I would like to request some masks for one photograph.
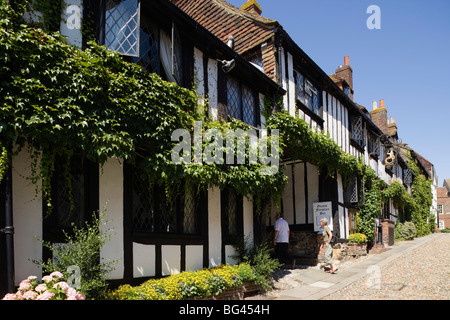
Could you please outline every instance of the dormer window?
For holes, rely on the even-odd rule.
[[[343,86],[343,90],[346,95],[350,98],[351,98],[351,90],[349,86],[345,84]]]

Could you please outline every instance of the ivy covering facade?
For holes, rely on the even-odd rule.
[[[241,121],[211,121],[195,92],[162,80],[158,75],[149,73],[136,64],[126,62],[119,54],[111,52],[93,42],[84,50],[68,45],[61,35],[21,24],[21,16],[26,7],[18,2],[15,12],[2,0],[0,14],[0,123],[0,179],[3,175],[12,152],[16,153],[25,146],[29,147],[34,158],[33,183],[42,178],[42,191],[50,201],[51,181],[56,157],[64,157],[68,163],[75,152],[101,165],[112,157],[135,164],[137,159],[153,183],[164,186],[169,194],[183,180],[188,179],[200,187],[232,185],[240,195],[251,196],[258,203],[265,199],[277,200],[282,197],[287,180],[281,167],[276,175],[264,175],[262,164],[229,165],[225,164],[175,164],[170,160],[174,144],[170,138],[174,130],[182,128],[192,131],[195,121],[203,121],[203,131],[213,127],[224,133],[227,129],[247,128]],[[327,170],[330,175],[341,174],[345,185],[354,175],[364,177],[366,203],[360,208],[358,230],[373,239],[373,219],[379,215],[382,202],[391,199],[418,225],[421,233],[426,234],[431,228],[427,219],[431,200],[429,180],[416,172],[411,195],[400,184],[395,182],[388,187],[378,179],[373,171],[353,156],[344,153],[334,141],[322,133],[313,131],[307,123],[284,112],[281,107],[268,102],[265,107],[266,126],[268,130],[278,129],[280,133],[280,152],[292,159],[302,159]]]

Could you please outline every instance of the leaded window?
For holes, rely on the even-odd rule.
[[[222,221],[222,230],[224,238],[228,240],[227,242],[232,241],[234,237],[243,236],[243,198],[236,193],[235,189],[231,187],[228,187],[221,191],[221,199]]]
[[[353,177],[349,185],[345,188],[344,193],[344,202],[346,203],[353,204],[357,204],[359,199],[358,185],[358,181],[357,176],[353,176]]]
[[[52,175],[51,186],[51,193],[50,198],[44,199],[45,202],[50,201],[52,207],[44,206],[43,215],[43,240],[53,243],[63,243],[67,240],[65,234],[72,235],[74,227],[83,227],[85,222],[91,220],[93,214],[98,212],[99,207],[98,198],[98,185],[99,169],[98,164],[90,161],[80,155],[75,154],[69,158],[66,156],[56,156],[54,160],[54,171]],[[44,260],[52,257],[51,251],[46,248],[43,250]]]
[[[241,106],[241,88],[239,82],[233,78],[229,77],[228,79],[227,86],[227,112],[230,117],[238,119],[242,119]]]
[[[243,117],[243,121],[248,124],[255,126],[256,126],[256,108],[255,99],[252,91],[249,91],[251,90],[244,86],[242,88],[242,101]]]
[[[258,125],[257,116],[257,106],[255,97],[254,92],[244,85],[243,85],[237,80],[231,77],[228,77],[227,84],[227,112],[230,117],[241,120],[246,123],[250,125],[255,127]]]
[[[318,115],[320,111],[320,99],[319,92],[315,86],[298,71],[294,70],[294,75],[296,86],[296,100]]]
[[[131,202],[132,219],[133,231],[139,233],[145,233],[190,234],[194,235],[199,233],[199,214],[200,196],[192,186],[182,183],[176,191],[172,195],[173,199],[167,198],[165,186],[152,185],[144,171],[134,168],[132,171],[132,177],[131,189],[132,187],[131,199],[126,200]]]
[[[352,120],[352,128],[351,137],[356,143],[362,147],[366,146],[365,145],[365,124],[362,117],[354,117]]]
[[[140,42],[139,57],[135,57],[131,60],[135,63],[141,66],[151,73],[155,73],[160,74],[160,62],[159,33],[159,29],[150,22],[149,19],[144,17],[141,18],[140,33]]]
[[[380,155],[380,142],[378,138],[374,135],[373,134],[369,134],[368,137],[368,151],[370,155],[377,157]]]
[[[123,55],[139,57],[140,13],[140,0],[107,0],[106,4],[105,23],[105,47],[113,51],[118,52]]]
[[[411,169],[409,168],[405,169],[403,169],[403,180],[404,184],[409,185],[409,186],[412,185],[413,177],[413,173]]]

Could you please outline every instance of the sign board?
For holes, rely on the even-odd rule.
[[[319,232],[321,234],[323,231],[323,227],[321,227],[320,222],[321,219],[326,218],[328,221],[328,225],[331,231],[332,229],[333,231],[332,212],[332,203],[331,201],[329,202],[323,202],[313,203],[314,225],[314,230],[315,232]]]

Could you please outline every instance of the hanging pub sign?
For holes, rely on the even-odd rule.
[[[398,149],[397,149],[393,147],[388,147],[386,150],[386,155],[384,161],[386,168],[391,169],[397,162]]]

